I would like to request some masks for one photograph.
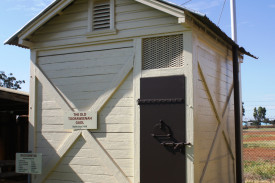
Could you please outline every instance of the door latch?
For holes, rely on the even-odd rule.
[[[171,147],[175,150],[179,150],[181,152],[184,146],[187,145],[191,145],[191,143],[177,142],[163,142],[160,144],[166,146]]]

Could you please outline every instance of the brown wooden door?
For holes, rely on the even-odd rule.
[[[141,125],[140,136],[140,146],[141,150],[140,155],[141,179],[141,183],[185,183],[186,177],[185,152],[184,148],[185,136],[185,80],[184,76],[172,76],[168,77],[141,78],[141,87],[139,103],[140,107],[140,121]]]

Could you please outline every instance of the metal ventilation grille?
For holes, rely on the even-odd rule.
[[[105,1],[103,2],[97,2],[94,4],[93,15],[93,30],[97,30],[110,29],[110,3],[109,1]]]
[[[143,60],[142,69],[145,70],[151,69],[166,68],[181,67],[184,65],[183,48],[183,35],[174,35],[170,36],[166,36],[151,38],[147,38],[143,40]]]

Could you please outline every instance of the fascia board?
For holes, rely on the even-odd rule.
[[[29,93],[22,91],[11,89],[10,88],[0,87],[0,92],[12,93],[15,94],[29,96]]]
[[[20,38],[19,39],[18,44],[21,45],[23,45],[29,48],[31,48],[33,45],[33,43],[29,41],[24,40]]]
[[[35,31],[43,25],[48,21],[71,3],[75,0],[63,0],[61,1],[48,11],[45,13],[34,22],[30,25],[27,27],[25,27],[22,29],[26,28],[26,30],[25,30],[18,35],[19,39],[22,40],[26,39],[29,36]]]
[[[176,17],[182,19],[180,20],[178,21],[182,23],[182,21],[185,16],[185,15],[184,11],[178,9],[163,3],[153,0],[134,0],[136,1],[143,4],[151,7],[161,11],[169,14]]]

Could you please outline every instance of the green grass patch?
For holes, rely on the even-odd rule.
[[[273,128],[255,128],[243,129],[244,133],[245,132],[254,131],[252,132],[259,131],[275,131],[275,127]]]
[[[275,136],[275,135],[271,134],[244,134],[243,137],[244,140],[246,140],[250,138],[254,138],[267,137],[271,137]]]
[[[264,161],[244,161],[244,171],[245,173],[250,175],[250,179],[251,178],[255,177],[256,179],[265,180],[271,180],[274,178],[275,174],[275,166],[274,162]]]
[[[255,147],[264,148],[275,148],[275,143],[272,141],[254,141],[250,142],[243,142],[243,147],[246,148],[257,148]]]

